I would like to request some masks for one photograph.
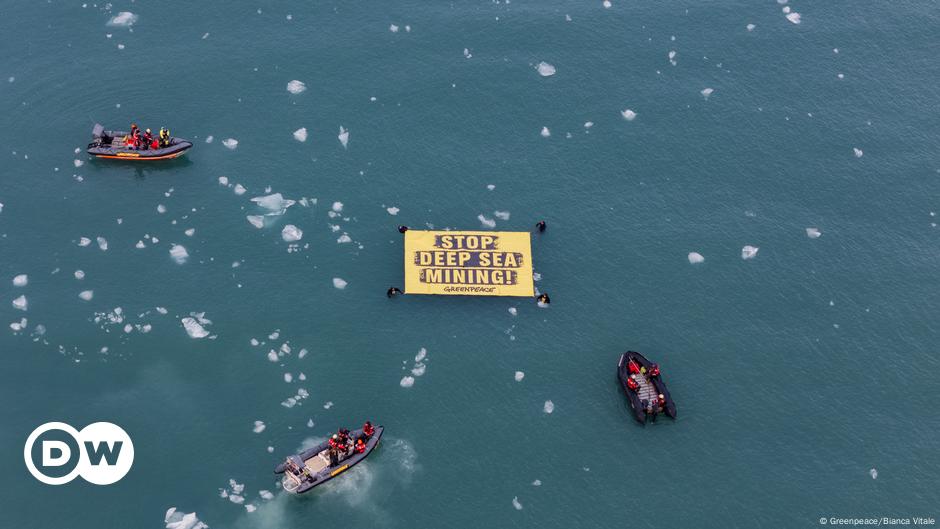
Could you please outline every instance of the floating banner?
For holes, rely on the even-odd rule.
[[[409,229],[405,234],[405,293],[410,294],[503,296],[534,296],[530,234],[525,232],[421,231]]]

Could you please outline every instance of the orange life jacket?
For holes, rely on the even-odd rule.
[[[361,441],[363,440],[359,440],[357,443],[355,448],[357,453],[362,453],[365,451],[366,445]]]
[[[634,379],[628,377],[627,381],[627,385],[629,389],[633,390],[637,390],[639,385],[638,384]]]

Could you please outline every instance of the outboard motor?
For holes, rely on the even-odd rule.
[[[110,145],[112,139],[105,136],[103,126],[100,124],[96,123],[93,128],[92,135],[93,133],[93,143],[98,146],[103,144]]]

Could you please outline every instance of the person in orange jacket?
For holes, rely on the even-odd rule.
[[[363,427],[363,434],[367,437],[365,438],[369,439],[374,435],[375,431],[374,427],[370,421],[366,421]]]

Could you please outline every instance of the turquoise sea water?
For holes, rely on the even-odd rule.
[[[0,128],[0,399],[0,527],[163,527],[167,508],[193,513],[212,527],[810,527],[822,517],[937,517],[940,500],[938,344],[938,100],[940,13],[933,2],[790,2],[793,24],[775,1],[749,2],[513,2],[159,3],[4,2],[0,19],[0,105],[4,126]],[[546,310],[525,298],[385,297],[387,287],[402,284],[402,240],[395,226],[481,229],[480,214],[503,230],[526,230],[545,218],[549,230],[533,237],[534,266],[553,302]],[[48,421],[119,423],[135,441],[135,467],[116,485],[41,485],[24,468],[23,443],[33,428]],[[347,475],[301,498],[280,493],[271,469],[285,455],[341,425],[356,426],[369,417],[387,427],[382,447]],[[152,167],[88,160],[83,150],[94,122],[124,129],[131,120],[155,129],[164,124],[196,145],[184,159]],[[645,427],[635,424],[614,378],[618,354],[629,347],[661,363],[680,416]],[[272,193],[298,202],[257,230],[245,218],[266,212],[248,199]],[[203,312],[209,337],[193,339],[180,322]],[[424,374],[402,388],[421,348],[427,351]],[[280,235],[288,223],[304,231],[293,249]],[[137,16],[131,27],[107,25],[122,10]],[[219,496],[234,492],[229,479],[244,487],[241,505]],[[169,254],[173,244],[185,246],[189,259],[180,265]],[[281,404],[302,389],[310,394],[290,409]],[[270,362],[266,355],[287,342],[290,353]],[[745,244],[760,248],[753,260],[740,258]],[[288,93],[290,80],[305,82],[304,93]],[[557,69],[550,77],[536,71],[543,60]],[[337,138],[341,126],[350,132],[346,149]],[[23,294],[26,312],[12,305]],[[306,142],[291,136],[304,126]]]

